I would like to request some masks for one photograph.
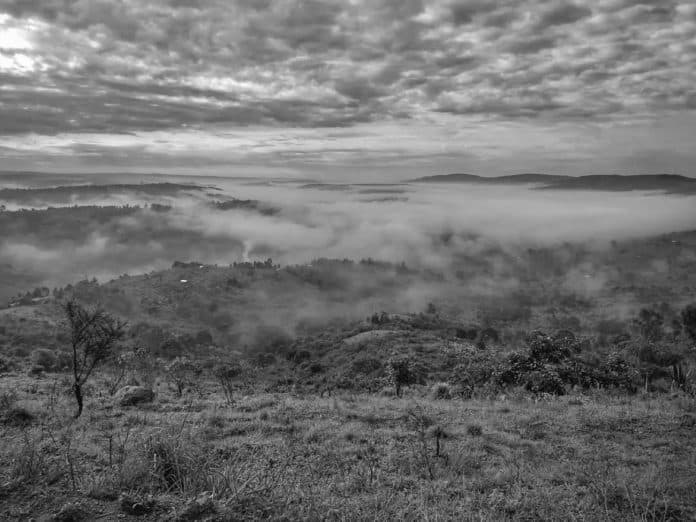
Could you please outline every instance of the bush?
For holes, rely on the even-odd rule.
[[[560,341],[554,339],[540,331],[534,331],[528,336],[526,341],[529,348],[530,357],[535,361],[551,363],[558,363],[562,360],[570,356],[571,351],[567,337],[562,337]]]
[[[565,395],[565,388],[562,380],[556,370],[550,367],[546,367],[540,370],[536,370],[529,373],[525,376],[525,381],[524,383],[525,389],[534,393],[547,393],[555,395]]]
[[[478,329],[474,327],[469,328],[457,328],[455,331],[455,335],[457,338],[469,340],[474,341],[478,336]]]
[[[681,315],[681,320],[685,331],[690,339],[692,343],[696,344],[696,303],[687,306],[682,310]]]
[[[236,379],[242,374],[243,368],[239,363],[233,362],[219,363],[213,370],[215,377],[221,386],[227,402],[230,404],[234,404],[234,397],[233,397]]]
[[[609,355],[602,369],[602,373],[600,374],[601,384],[607,386],[621,388],[634,393],[637,389],[636,382],[639,376],[638,371],[619,354],[614,352]]]
[[[311,353],[307,350],[298,350],[296,351],[291,351],[286,355],[286,359],[297,364],[307,361],[311,358]]]
[[[293,340],[291,336],[283,329],[277,326],[261,325],[255,330],[253,341],[253,347],[255,351],[277,354],[283,354],[287,352],[292,344]]]
[[[213,344],[213,338],[211,334],[208,330],[201,330],[196,333],[195,340],[197,344],[202,345],[208,346]]]
[[[381,369],[382,367],[382,362],[378,359],[374,357],[367,356],[363,356],[354,360],[351,365],[351,369],[354,373],[363,374],[371,374]]]
[[[396,357],[388,360],[387,364],[388,378],[390,384],[394,387],[397,397],[401,397],[402,387],[414,384],[423,383],[424,379],[424,372],[413,360],[408,357]]]
[[[452,390],[449,384],[445,382],[440,382],[433,385],[431,389],[431,393],[433,398],[437,400],[447,400],[452,398]]]
[[[46,371],[51,371],[57,366],[58,360],[54,351],[47,349],[37,349],[32,352],[31,357],[32,362],[34,366],[38,366],[42,367]]]
[[[197,381],[202,371],[201,366],[186,357],[177,357],[165,366],[165,371],[169,379],[171,384],[173,384],[178,397],[182,395],[184,388],[188,386],[197,386]]]
[[[486,342],[490,341],[496,343],[498,343],[500,339],[500,335],[496,329],[490,327],[483,329],[480,333],[479,337],[479,341]]]
[[[0,357],[0,374],[5,373],[6,373],[13,370],[15,366],[13,361],[4,357]]]
[[[483,386],[491,381],[498,368],[498,364],[493,355],[487,354],[476,354],[465,362],[458,365],[453,369],[450,379],[450,383],[456,387],[458,392],[465,398],[471,398],[476,388]]]
[[[184,346],[178,338],[173,337],[169,337],[164,340],[157,348],[154,352],[157,356],[162,357],[169,358],[174,357],[178,357],[185,353],[186,351]]]
[[[663,328],[664,320],[663,316],[658,311],[650,309],[642,309],[639,314],[638,318],[634,319],[633,324],[643,339],[650,343],[659,342],[664,336],[664,332]]]

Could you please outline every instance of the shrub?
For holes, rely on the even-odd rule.
[[[308,360],[311,359],[311,353],[307,350],[298,350],[296,351],[292,351],[287,354],[286,357],[289,361],[296,363],[294,364],[299,364]]]
[[[230,404],[234,404],[234,397],[235,381],[243,373],[243,368],[239,363],[233,362],[219,363],[213,370],[215,377],[221,386],[227,402]]]
[[[185,347],[178,338],[174,337],[168,337],[162,342],[154,352],[158,356],[168,358],[181,356],[186,351]]]
[[[623,334],[626,329],[626,324],[622,321],[615,319],[605,319],[598,322],[595,329],[599,334],[608,337],[612,337]]]
[[[387,364],[388,378],[389,382],[394,388],[397,397],[401,397],[402,387],[423,382],[424,377],[423,373],[413,360],[408,357],[395,357],[388,360]]]
[[[79,417],[83,410],[83,387],[96,367],[109,357],[115,347],[116,343],[124,337],[126,323],[117,320],[100,308],[89,310],[83,307],[72,299],[63,306],[68,320],[71,336],[73,379],[73,389],[78,407],[75,417]]]
[[[493,377],[497,384],[502,385],[512,385],[519,384],[522,380],[524,375],[530,372],[540,369],[541,365],[528,355],[521,353],[512,353],[507,358],[502,365],[498,368]]]
[[[545,368],[528,373],[525,377],[525,381],[524,383],[525,389],[534,393],[547,393],[555,395],[565,395],[565,388],[562,380],[556,370],[550,367],[545,367]]]
[[[37,349],[32,352],[31,357],[32,363],[36,366],[40,366],[46,371],[50,371],[54,369],[57,365],[58,360],[53,350],[46,349]]]
[[[113,361],[115,372],[110,379],[107,379],[107,387],[110,395],[114,395],[119,388],[122,382],[125,380],[137,370],[144,368],[144,359],[148,356],[144,349],[138,347],[118,354]]]
[[[684,308],[681,313],[681,320],[685,331],[690,339],[691,339],[692,343],[696,344],[696,302]]]
[[[260,353],[255,355],[255,363],[262,367],[266,367],[275,364],[277,358],[271,353]]]
[[[201,330],[196,333],[195,340],[197,344],[202,345],[208,346],[213,344],[213,338],[211,333],[207,330]]]
[[[495,328],[488,327],[481,331],[479,336],[479,340],[485,343],[486,342],[490,341],[495,343],[499,343],[500,337],[499,333]]]
[[[449,384],[445,382],[440,382],[433,385],[431,389],[431,393],[434,399],[441,400],[447,400],[452,398],[452,392],[451,388]]]
[[[309,372],[313,374],[317,374],[321,373],[325,370],[324,366],[320,363],[316,361],[313,362],[308,365]]]
[[[455,335],[457,338],[469,340],[474,341],[478,336],[478,329],[473,327],[469,328],[457,328],[455,331]]]
[[[382,362],[378,359],[374,357],[367,356],[363,356],[354,360],[351,365],[351,370],[355,373],[366,374],[370,374],[379,370],[382,368]]]
[[[472,424],[467,426],[467,433],[471,436],[477,437],[482,435],[483,431],[481,426],[477,424]]]
[[[261,325],[255,330],[253,341],[253,348],[258,351],[276,354],[282,354],[288,351],[293,341],[292,337],[283,329],[277,326]]]
[[[664,320],[663,316],[658,311],[650,309],[642,309],[639,313],[638,317],[633,321],[633,325],[638,331],[642,338],[651,343],[660,341],[664,336],[663,326]]]
[[[13,406],[8,409],[4,414],[2,418],[2,424],[15,427],[26,427],[33,423],[35,416],[30,412],[24,408]]]
[[[536,361],[552,363],[558,363],[569,356],[571,351],[568,345],[567,337],[562,338],[559,342],[540,331],[534,331],[526,339],[529,349],[530,357]]]
[[[173,384],[178,397],[180,398],[186,386],[196,386],[199,377],[202,371],[201,366],[186,357],[177,357],[165,366],[165,371],[171,384]]]
[[[15,366],[13,361],[4,357],[0,357],[0,374],[10,372]]]
[[[638,377],[638,371],[619,354],[613,351],[608,357],[602,369],[601,380],[603,385],[613,387],[622,388],[628,391],[635,392],[637,388],[635,384]]]
[[[497,369],[498,364],[492,355],[488,354],[478,354],[468,359],[466,362],[460,364],[455,367],[450,378],[450,383],[454,385],[465,398],[471,398],[476,388],[480,387],[491,381]]]

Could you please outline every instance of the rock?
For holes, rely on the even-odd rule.
[[[152,513],[157,506],[156,502],[151,496],[145,499],[135,498],[122,493],[119,499],[119,505],[122,512],[132,516],[143,516]]]
[[[115,402],[121,406],[131,406],[143,403],[148,403],[154,400],[155,395],[152,389],[140,386],[125,386],[117,391],[114,397]]]
[[[18,427],[26,427],[33,423],[35,418],[32,413],[23,408],[17,407],[13,407],[6,412],[2,418],[2,424]]]
[[[205,516],[216,512],[217,509],[210,493],[204,492],[199,495],[194,499],[188,502],[181,512],[176,516],[175,520],[178,522],[187,522],[197,520]]]
[[[53,521],[58,522],[78,522],[90,519],[90,515],[81,505],[74,503],[67,503],[62,506],[58,512],[52,518]]]

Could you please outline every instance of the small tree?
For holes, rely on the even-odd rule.
[[[389,359],[387,363],[387,369],[389,381],[394,387],[397,397],[401,397],[403,387],[422,382],[422,378],[421,371],[413,361],[407,357],[397,357]]]
[[[681,313],[681,317],[684,329],[690,339],[692,343],[696,344],[696,303],[687,306],[683,309]]]
[[[182,396],[183,391],[186,386],[196,385],[198,378],[202,372],[202,368],[198,364],[186,357],[177,357],[165,366],[165,370],[171,382],[174,386],[178,397]]]
[[[658,311],[644,308],[639,312],[639,316],[633,320],[633,323],[641,337],[646,341],[650,343],[660,342],[664,336],[664,329],[663,331],[664,320],[663,316]]]
[[[72,349],[73,389],[77,404],[76,419],[83,413],[83,388],[95,367],[109,357],[117,343],[125,334],[126,323],[116,319],[101,308],[90,310],[82,306],[74,300],[69,300],[64,306],[71,334],[70,339]]]
[[[221,386],[226,400],[228,404],[234,404],[234,398],[235,380],[243,373],[244,369],[241,364],[235,362],[219,363],[214,369],[214,374]]]

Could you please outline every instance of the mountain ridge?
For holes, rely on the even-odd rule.
[[[427,176],[410,180],[411,183],[460,183],[506,185],[531,184],[539,185],[534,189],[543,190],[602,190],[617,191],[640,190],[659,190],[671,193],[696,194],[696,178],[675,174],[654,174],[634,175],[600,174],[577,176],[559,175],[536,173],[527,173],[488,177],[465,173],[453,173],[450,174]]]

